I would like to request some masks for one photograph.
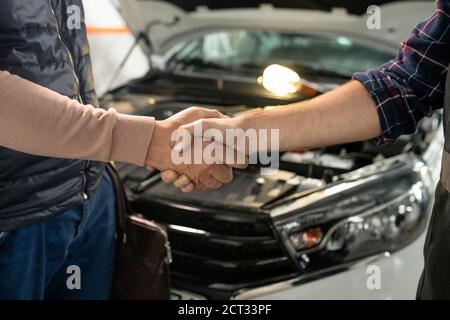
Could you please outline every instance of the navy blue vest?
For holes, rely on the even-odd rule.
[[[84,22],[84,14],[81,0],[2,0],[0,12],[0,69],[22,77],[83,103],[98,106],[98,102],[94,88],[88,44]],[[102,163],[77,160],[62,159],[34,156],[0,147],[0,231],[12,230],[35,223],[73,207],[81,205],[94,191],[104,167]],[[80,12],[80,28],[77,28],[76,20],[67,20]]]

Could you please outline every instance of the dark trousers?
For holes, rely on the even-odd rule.
[[[97,189],[90,199],[85,202],[83,206],[69,210],[42,222],[15,231],[0,233],[0,299],[109,299],[115,252],[115,195],[110,178],[105,171]]]
[[[425,263],[423,272],[419,284],[417,295],[417,299],[450,299],[450,194],[439,182],[436,190],[434,207],[427,233],[424,249],[424,253]]]

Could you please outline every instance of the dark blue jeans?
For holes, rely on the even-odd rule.
[[[94,194],[80,207],[74,208],[40,223],[35,224],[25,228],[0,234],[0,299],[109,299],[115,252],[115,195],[110,178],[105,171]]]

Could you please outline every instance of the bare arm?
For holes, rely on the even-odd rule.
[[[183,127],[193,133],[203,133],[207,130],[215,128],[221,130],[224,138],[226,129],[279,129],[279,151],[283,151],[300,148],[313,148],[369,139],[379,136],[381,132],[380,123],[374,102],[367,90],[357,81],[351,81],[345,85],[313,99],[288,105],[242,115],[232,119],[202,119]],[[194,131],[194,126],[201,124],[202,131]]]
[[[255,128],[280,129],[280,151],[298,148],[313,148],[369,139],[379,136],[381,132],[379,120],[374,102],[365,88],[357,81],[351,81],[345,85],[311,100],[292,104],[283,107],[241,116],[232,120],[235,126],[245,129]]]
[[[352,81],[340,87],[316,98],[306,101],[242,115],[235,118],[209,119],[201,119],[180,128],[189,130],[194,135],[199,133],[203,135],[207,129],[219,129],[222,133],[222,137],[226,137],[226,129],[279,129],[279,151],[301,148],[312,148],[370,139],[379,136],[381,132],[380,123],[375,104],[371,96],[361,83],[357,81]],[[172,170],[167,170],[162,173],[162,179],[168,183],[173,182],[175,186],[188,191],[193,191],[193,186],[188,176],[178,174]],[[201,124],[201,130],[194,130],[195,126]],[[220,142],[226,143],[225,139]]]

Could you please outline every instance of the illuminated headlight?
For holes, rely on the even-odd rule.
[[[359,259],[381,252],[392,252],[401,248],[418,237],[426,223],[426,215],[429,202],[429,189],[415,173],[364,186],[344,195],[325,200],[295,217],[290,218],[279,225],[279,229],[284,239],[287,249],[297,260],[304,269],[339,265],[337,264]]]

